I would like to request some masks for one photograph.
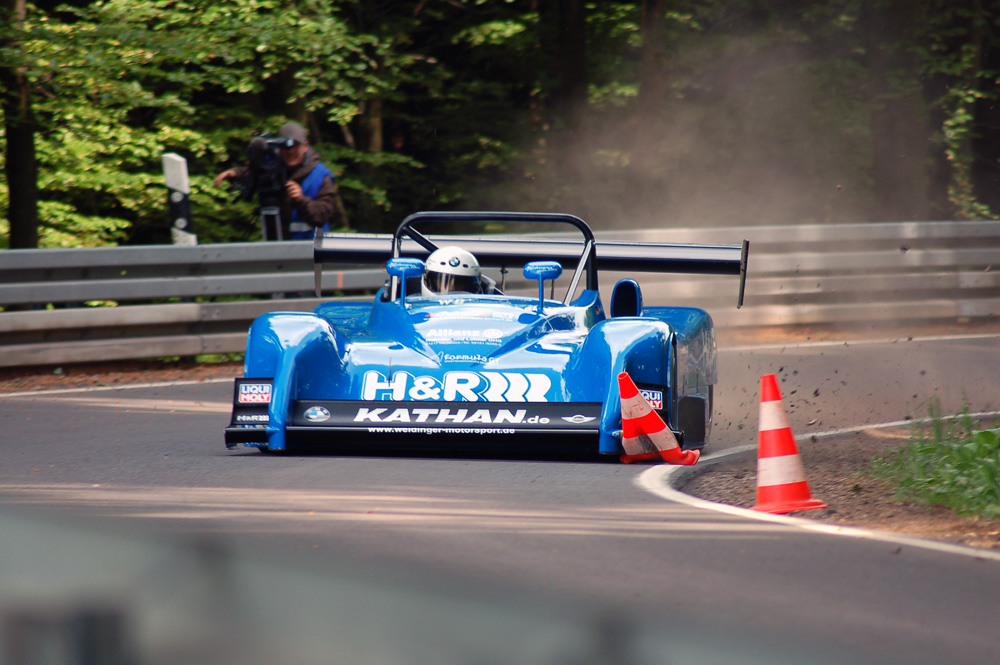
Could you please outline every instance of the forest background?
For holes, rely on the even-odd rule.
[[[167,151],[185,156],[191,176],[192,216],[200,243],[259,239],[254,206],[211,184],[216,173],[245,161],[248,141],[255,132],[274,131],[287,119],[301,121],[340,184],[351,230],[386,232],[415,210],[448,209],[548,210],[575,213],[601,229],[992,218],[1000,211],[1000,3],[984,0],[644,0],[637,2],[562,0],[118,0],[60,2],[0,0],[0,153],[6,180],[0,184],[0,247],[67,247],[171,242],[161,159]]]

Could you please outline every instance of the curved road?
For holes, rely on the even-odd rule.
[[[221,382],[0,396],[4,460],[0,470],[0,508],[22,519],[23,506],[66,528],[122,526],[166,542],[196,540],[273,570],[293,569],[318,579],[331,575],[374,584],[366,599],[393,588],[417,589],[415,607],[405,621],[432,621],[436,608],[471,602],[506,609],[487,636],[456,628],[484,608],[469,609],[447,618],[441,633],[471,649],[496,639],[475,662],[561,662],[1000,663],[996,620],[1000,587],[1000,558],[945,552],[886,541],[840,537],[666,500],[640,485],[650,467],[548,460],[301,456],[274,456],[224,450],[221,431],[228,418],[231,385]],[[940,399],[945,413],[956,412],[966,400],[974,412],[1000,408],[995,365],[997,335],[720,348],[720,388],[711,453],[755,442],[759,375],[777,372],[795,434],[924,417],[929,399]],[[324,624],[313,612],[295,640],[267,633],[306,607],[310,582],[270,588],[268,600],[285,609],[257,625],[261,643],[323,641]],[[564,622],[579,614],[586,625],[580,654],[545,651],[544,631],[523,640],[544,621]],[[362,655],[369,662],[431,662],[394,646],[393,657]],[[367,649],[393,644],[392,635],[375,633],[370,641],[356,632],[351,636]],[[523,631],[506,636],[500,624],[525,620]],[[206,616],[240,615],[239,602]],[[25,553],[26,576],[44,578]],[[253,662],[253,653],[243,652],[240,662]]]

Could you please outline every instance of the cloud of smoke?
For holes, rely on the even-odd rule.
[[[643,228],[815,223],[876,220],[884,217],[872,175],[873,154],[872,113],[876,103],[866,97],[865,82],[851,79],[802,47],[785,42],[762,46],[748,38],[741,40],[694,41],[679,48],[685,55],[671,73],[674,93],[660,105],[645,112],[591,114],[576,138],[551,145],[552,167],[538,183],[563,210],[578,211],[597,228]],[[904,190],[923,191],[919,168],[908,171],[914,182],[896,183]],[[907,159],[923,160],[927,143],[914,145]],[[917,123],[916,117],[898,121]],[[916,131],[916,140],[927,139]]]

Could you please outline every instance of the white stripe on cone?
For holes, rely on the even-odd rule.
[[[767,486],[780,485],[801,482],[806,480],[803,464],[799,455],[788,455],[773,457],[758,458],[758,486]]]
[[[645,453],[656,452],[656,449],[648,437],[641,435],[637,437],[627,438],[623,438],[622,443],[622,447],[627,455],[639,455]]]
[[[667,428],[659,432],[652,435],[645,433],[641,433],[638,437],[628,438],[623,438],[622,443],[623,448],[628,455],[636,455],[644,453],[662,451],[667,451],[679,448],[677,441],[670,429]]]
[[[660,451],[667,451],[679,448],[679,445],[673,433],[668,427],[664,427],[664,429],[656,433],[648,435],[656,447]]]
[[[782,400],[774,401],[760,402],[759,407],[759,431],[768,431],[782,429],[790,429],[790,424],[787,414],[784,409]]]

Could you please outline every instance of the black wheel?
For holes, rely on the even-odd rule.
[[[700,397],[692,396],[684,396],[679,400],[678,415],[678,422],[681,430],[684,434],[685,447],[699,447],[705,443],[707,431],[706,412],[706,400]]]

